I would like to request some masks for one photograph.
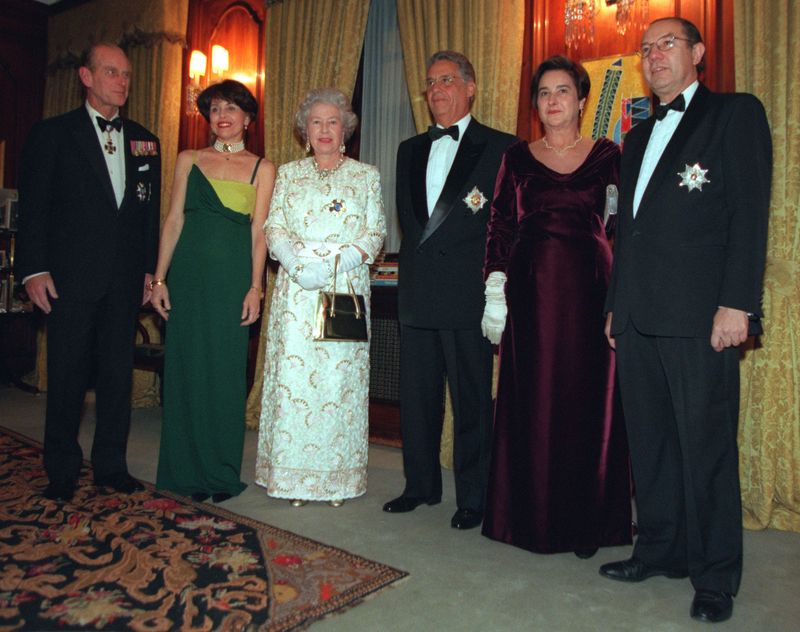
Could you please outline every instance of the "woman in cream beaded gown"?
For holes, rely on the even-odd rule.
[[[386,232],[378,169],[344,157],[344,145],[358,122],[345,95],[331,88],[308,92],[295,118],[296,129],[313,155],[280,167],[265,229],[270,255],[281,263],[274,288],[267,332],[263,396],[256,466],[256,483],[265,487],[271,497],[290,499],[296,507],[312,499],[338,506],[346,499],[364,495],[367,483],[369,342],[321,342],[313,340],[312,330],[319,289],[332,289],[334,257],[340,254],[336,291],[346,291],[348,275],[358,294],[364,295],[369,309],[369,265],[380,250]]]

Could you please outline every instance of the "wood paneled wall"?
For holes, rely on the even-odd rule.
[[[565,32],[564,15],[565,0],[526,0],[526,27],[518,125],[517,133],[521,138],[533,139],[541,136],[541,131],[529,98],[531,77],[538,64],[549,56],[563,54],[578,60],[590,59],[623,53],[633,53],[639,48],[642,30],[629,29],[624,36],[617,33],[615,20],[616,6],[606,6],[605,0],[597,0],[598,13],[595,24],[595,38],[592,44],[584,43],[568,51],[564,39]],[[733,39],[733,0],[649,0],[649,21],[663,17],[680,16],[693,22],[699,29],[706,45],[706,70],[702,80],[714,91],[733,91],[735,81]]]
[[[182,94],[185,100],[188,77],[190,51],[197,48],[208,55],[208,72],[202,83],[203,87],[220,80],[211,75],[211,58],[210,53],[212,44],[219,44],[228,49],[230,56],[230,68],[224,77],[240,80],[247,85],[258,101],[260,110],[258,119],[249,130],[246,146],[248,150],[258,155],[263,155],[264,146],[263,109],[264,54],[263,50],[265,9],[263,0],[190,0],[189,6],[187,32],[187,48],[184,55],[182,78]],[[209,140],[209,126],[200,114],[187,115],[184,103],[181,110],[181,120],[179,142],[179,150],[205,147]],[[237,73],[254,76],[252,84],[242,79]]]
[[[47,44],[47,6],[27,0],[3,0],[0,4],[0,140],[5,140],[5,153],[3,183],[6,188],[16,188],[20,156],[24,142],[33,124],[42,119],[45,79]]]

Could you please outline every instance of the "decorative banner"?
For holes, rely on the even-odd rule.
[[[604,136],[621,145],[628,131],[639,122],[649,117],[651,100],[650,91],[641,73],[640,58],[635,54],[619,55],[581,61],[591,80],[591,88],[587,101],[581,126],[581,134],[595,139]]]

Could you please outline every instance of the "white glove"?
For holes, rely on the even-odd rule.
[[[320,289],[328,285],[332,278],[332,271],[325,260],[306,260],[294,267],[295,273],[289,276],[305,290],[313,290]]]
[[[349,244],[349,246],[340,250],[340,259],[338,267],[338,272],[345,273],[350,271],[356,268],[364,262],[363,253],[352,244]]]
[[[319,289],[326,286],[332,278],[332,270],[329,264],[322,260],[302,260],[295,254],[289,241],[285,241],[270,245],[270,250],[287,272],[291,279],[307,290]]]
[[[505,273],[498,271],[490,273],[486,281],[485,295],[486,299],[485,308],[481,324],[482,334],[493,344],[499,344],[505,327],[507,310],[504,288],[507,278]]]

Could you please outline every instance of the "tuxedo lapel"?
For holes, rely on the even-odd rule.
[[[420,239],[420,243],[424,242],[445,220],[457,202],[459,195],[477,163],[486,145],[485,141],[476,141],[474,130],[475,123],[473,119],[468,127],[460,144],[442,191],[433,211]]]
[[[411,194],[414,213],[420,226],[425,227],[429,220],[427,208],[426,177],[428,158],[432,142],[429,136],[425,135],[420,143],[417,144],[413,149],[411,157],[410,174],[410,185],[412,189]]]
[[[105,160],[90,118],[84,107],[75,111],[75,124],[71,128],[77,151],[82,153],[99,180],[113,208],[117,208],[116,198]]]
[[[681,120],[664,150],[643,194],[640,204],[640,208],[644,212],[650,199],[660,187],[665,178],[674,177],[676,191],[679,180],[678,174],[675,170],[675,161],[681,151],[687,147],[689,140],[696,130],[706,113],[706,102],[709,92],[704,86],[700,85],[697,90]],[[637,217],[641,216],[637,212]]]
[[[620,209],[620,213],[626,214],[629,219],[634,220],[633,207],[636,187],[644,155],[653,127],[655,119],[651,117],[636,126],[639,137],[635,140],[629,136],[625,140],[623,153],[627,165],[635,165],[636,172],[631,174],[633,176],[622,179],[620,196],[625,202],[625,206]]]

